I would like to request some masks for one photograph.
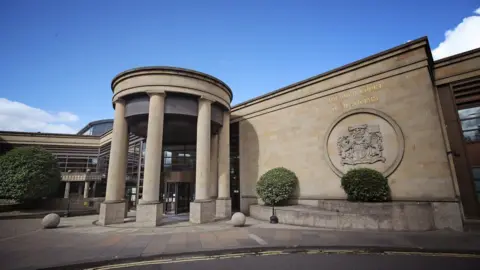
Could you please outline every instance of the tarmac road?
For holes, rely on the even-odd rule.
[[[100,270],[114,269],[131,270],[174,270],[187,269],[192,270],[209,269],[220,269],[224,270],[233,269],[273,269],[277,270],[296,269],[316,269],[359,269],[386,269],[390,270],[401,269],[422,269],[448,270],[455,269],[459,270],[468,269],[480,269],[480,255],[424,253],[391,252],[379,253],[365,253],[354,251],[316,251],[315,250],[296,253],[279,251],[245,254],[232,254],[164,259],[136,262],[92,268]]]

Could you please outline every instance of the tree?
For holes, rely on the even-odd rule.
[[[390,190],[388,180],[379,172],[375,170],[366,168],[350,169],[341,179],[341,185],[345,192],[347,193],[349,201],[372,202],[382,202],[390,200]]]
[[[256,188],[258,194],[263,201],[268,205],[275,205],[283,201],[287,200],[294,190],[296,186],[297,182],[297,176],[291,171],[287,169],[282,167],[278,167],[270,170],[261,176]]]
[[[19,147],[12,150],[0,157],[0,198],[14,200],[18,202],[23,202],[49,196],[53,194],[57,191],[61,180],[61,176],[59,168],[55,158],[52,154],[41,148],[37,147]]]

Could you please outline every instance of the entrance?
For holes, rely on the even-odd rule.
[[[167,214],[175,214],[175,215],[183,213],[188,213],[191,199],[191,187],[190,183],[186,182],[166,182],[165,185],[165,201],[164,212]]]

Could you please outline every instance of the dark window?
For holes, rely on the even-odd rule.
[[[458,111],[459,116],[463,133],[464,139],[467,142],[475,142],[480,141],[480,106],[472,107],[473,108],[462,109]]]
[[[168,146],[164,146],[164,156],[163,162],[165,171],[188,170],[194,170],[196,161],[196,157],[195,146],[189,145],[170,145]]]

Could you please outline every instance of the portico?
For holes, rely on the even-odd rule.
[[[111,154],[108,170],[106,197],[100,208],[99,223],[105,225],[123,222],[126,210],[125,197],[125,180],[128,151],[128,138],[130,133],[146,139],[143,186],[142,196],[137,207],[136,226],[151,227],[160,225],[164,212],[163,199],[160,193],[161,187],[162,169],[164,162],[163,145],[195,145],[195,166],[173,168],[177,176],[175,181],[184,182],[183,175],[188,175],[189,170],[194,169],[194,199],[190,203],[190,221],[194,223],[203,223],[213,221],[216,217],[221,218],[230,217],[231,211],[229,164],[229,139],[231,90],[225,83],[209,75],[190,70],[167,67],[146,67],[126,71],[116,76],[112,81],[113,105],[115,112],[111,145]]]

